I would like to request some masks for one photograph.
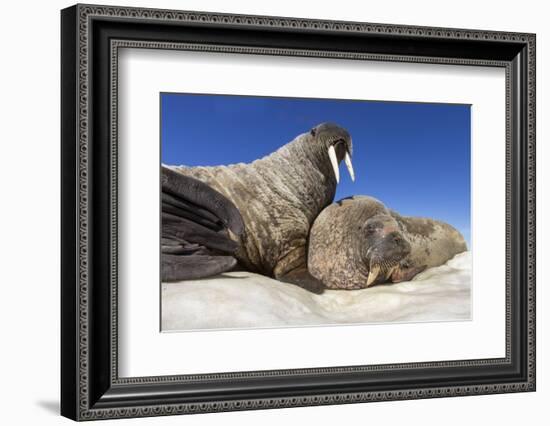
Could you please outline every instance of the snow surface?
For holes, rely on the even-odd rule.
[[[459,254],[442,266],[428,269],[415,277],[412,281],[395,284],[377,285],[363,290],[328,290],[318,296],[293,285],[288,284],[257,274],[246,272],[232,272],[205,279],[184,281],[175,283],[162,283],[162,331],[176,331],[206,329],[258,328],[386,322],[446,321],[467,320],[471,319],[471,252],[464,252]]]

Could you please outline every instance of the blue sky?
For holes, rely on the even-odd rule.
[[[254,97],[244,96],[179,94],[161,93],[161,146],[162,162],[166,164],[212,165],[249,162],[268,154],[321,122],[331,121],[349,130],[353,141],[353,161],[356,177],[355,184],[351,181],[343,163],[341,166],[341,178],[335,200],[355,194],[372,195],[403,215],[423,216],[445,221],[459,229],[470,243],[470,106],[466,105],[317,99]]]

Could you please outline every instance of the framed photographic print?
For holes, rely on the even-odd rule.
[[[527,391],[535,389],[535,35],[517,33],[84,5],[62,10],[62,313],[62,415],[77,420],[131,417]]]

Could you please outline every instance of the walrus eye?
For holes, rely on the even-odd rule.
[[[367,235],[372,235],[376,230],[375,226],[371,224],[369,224],[368,226],[367,224],[366,231]]]

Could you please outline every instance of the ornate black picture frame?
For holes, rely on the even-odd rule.
[[[62,184],[61,387],[61,414],[75,420],[83,420],[256,409],[528,391],[535,391],[535,34],[531,34],[285,18],[83,5],[76,5],[61,12],[62,88]],[[502,67],[506,72],[506,206],[506,357],[423,363],[347,366],[328,366],[324,368],[174,376],[119,378],[117,362],[117,127],[117,53],[120,46],[154,49],[176,49],[369,60]]]

